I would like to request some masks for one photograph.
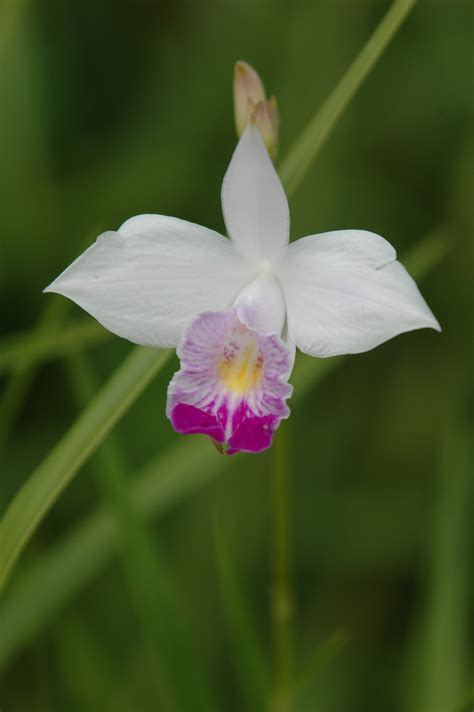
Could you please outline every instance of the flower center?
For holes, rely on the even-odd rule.
[[[272,262],[268,260],[262,260],[260,264],[259,274],[268,274],[273,272],[274,267]]]
[[[251,332],[244,326],[239,324],[232,331],[231,337],[223,348],[222,355],[217,364],[217,375],[225,389],[237,395],[247,393],[260,383],[263,375],[264,360],[263,354]]]

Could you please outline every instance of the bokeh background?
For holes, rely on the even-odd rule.
[[[291,556],[295,595],[293,712],[454,712],[472,708],[474,679],[472,446],[473,178],[473,4],[468,0],[420,1],[343,116],[292,200],[292,238],[337,228],[366,228],[389,238],[402,258],[431,237],[435,246],[415,257],[426,265],[420,287],[445,331],[405,334],[367,354],[347,358],[297,397],[289,427],[291,472]],[[234,61],[244,58],[258,69],[281,109],[281,157],[338,81],[389,6],[380,0],[132,1],[1,0],[0,9],[0,373],[1,511],[129,351],[131,345],[100,330],[79,308],[40,292],[101,230],[115,228],[129,216],[148,212],[174,215],[224,231],[219,199],[220,183],[235,143],[231,90]],[[264,687],[271,672],[272,454],[237,457],[227,464],[202,437],[185,461],[164,412],[166,385],[178,362],[172,359],[64,493],[28,547],[0,604],[0,707],[3,712],[174,710],[263,711]],[[142,487],[139,527],[119,511],[130,489]],[[142,537],[150,544],[141,571],[152,561],[149,582],[136,574]],[[189,483],[173,491],[173,471],[185,472]],[[34,350],[36,367],[22,371],[22,357]],[[122,492],[114,491],[116,472],[122,472]]]

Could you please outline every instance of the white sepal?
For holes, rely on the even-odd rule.
[[[237,145],[223,181],[221,198],[224,217],[229,236],[247,258],[258,261],[272,261],[280,257],[289,240],[289,210],[286,195],[260,135],[258,128],[250,122]]]
[[[211,230],[180,219],[157,215],[140,215],[126,221],[117,232],[105,232],[44,291],[59,293],[71,299],[93,316],[109,330],[136,343],[166,348],[177,346],[186,326],[198,313],[209,310],[223,310],[228,308],[242,288],[252,277],[249,266],[228,239]]]
[[[370,232],[355,230],[343,230],[306,237],[290,245],[288,252],[278,270],[286,300],[289,333],[303,352],[320,357],[365,352],[401,333],[425,327],[440,330],[440,326],[407,271],[396,259],[395,249],[383,238]]]

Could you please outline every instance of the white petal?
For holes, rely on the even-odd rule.
[[[161,347],[176,347],[187,324],[199,311],[227,309],[237,294],[252,277],[249,267],[229,240],[206,228],[175,218],[156,215],[141,215],[126,221],[118,232],[105,232],[44,291],[59,293],[73,300],[111,331],[136,343]]]
[[[285,301],[281,285],[275,274],[271,272],[264,272],[257,277],[239,293],[234,303],[237,309],[237,313],[240,320],[249,327],[256,329],[261,333],[267,335],[274,334],[280,337],[285,343],[289,351],[291,367],[289,372],[293,369],[296,348],[295,343],[289,334],[287,326]]]
[[[222,185],[222,207],[228,234],[245,256],[260,261],[277,259],[289,241],[289,210],[286,195],[257,128],[249,122],[235,150]]]
[[[274,274],[268,272],[259,275],[239,293],[235,301],[239,318],[245,323],[264,334],[275,334],[281,336],[285,323],[285,303],[281,287]]]
[[[372,233],[356,230],[345,230],[306,237],[290,245],[279,272],[285,294],[289,332],[302,352],[321,357],[364,352],[401,333],[424,327],[440,330],[440,326],[407,271],[396,259],[395,250],[385,239]]]

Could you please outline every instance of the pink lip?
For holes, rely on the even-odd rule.
[[[231,455],[238,452],[258,453],[268,448],[271,444],[273,434],[281,420],[275,416],[268,415],[260,417],[252,416],[248,417],[243,416],[239,424],[234,431],[228,442],[227,454]],[[224,430],[219,420],[227,417],[226,409],[220,409],[218,417],[190,405],[179,403],[171,411],[171,422],[176,431],[185,434],[205,434],[221,444],[225,442]]]

